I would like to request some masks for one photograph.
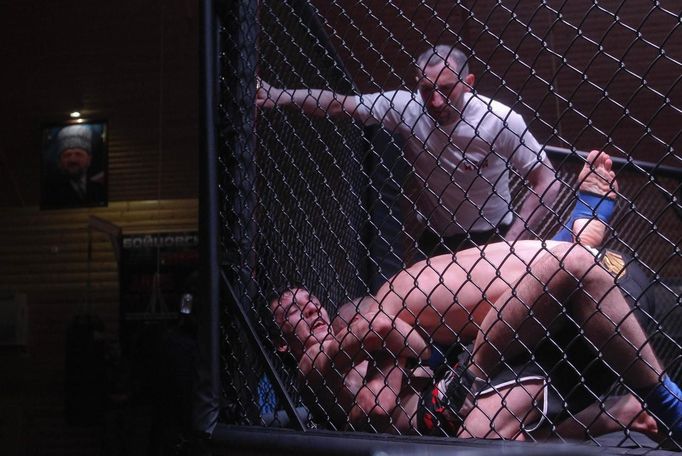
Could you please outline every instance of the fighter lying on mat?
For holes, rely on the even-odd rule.
[[[462,380],[460,371],[454,375],[457,381],[448,382],[452,374],[434,385],[431,412],[423,414],[420,421],[430,432],[457,434],[462,437],[507,438],[524,439],[531,431],[534,439],[546,437],[549,433],[562,438],[578,439],[591,438],[607,432],[627,429],[644,431],[651,436],[656,436],[656,422],[644,412],[640,403],[632,396],[611,396],[617,377],[604,361],[595,356],[594,350],[579,335],[580,329],[577,325],[565,324],[552,338],[535,348],[532,363],[529,356],[516,358],[504,364],[505,368],[488,381],[489,385],[477,393],[477,407],[469,413],[461,411],[460,415],[467,414],[467,423],[459,428],[460,422],[447,398],[452,395],[452,389],[463,381],[460,394],[465,394],[471,386],[471,375]],[[566,225],[553,239],[572,241],[574,233],[578,234],[580,243],[592,247],[599,247],[606,232],[605,222],[609,221],[615,207],[617,186],[608,155],[593,151],[588,158],[596,174],[591,173],[587,166],[583,168],[579,180],[581,190],[572,215]],[[595,251],[601,265],[612,274],[634,312],[644,317],[652,307],[649,280],[637,263],[617,252],[607,250]],[[450,364],[456,363],[461,367],[468,364],[471,346],[466,346],[456,359],[449,359]],[[448,353],[458,354],[454,347],[439,347],[435,345],[433,354]],[[439,356],[432,356],[430,363],[438,360]],[[441,366],[440,371],[448,371],[447,366]],[[593,212],[597,212],[598,220],[594,219]]]
[[[442,344],[472,340],[479,334],[481,324],[485,325],[488,342],[480,343],[476,353],[477,361],[490,372],[499,358],[485,350],[488,343],[510,353],[519,349],[501,344],[515,339],[530,346],[545,335],[547,324],[563,313],[581,323],[586,337],[614,367],[628,366],[621,373],[625,383],[645,396],[652,411],[673,430],[673,435],[679,439],[681,401],[668,389],[680,390],[666,378],[661,382],[661,368],[638,323],[632,315],[622,295],[613,287],[613,278],[595,264],[593,255],[577,245],[559,242],[523,241],[513,245],[499,244],[430,259],[402,271],[386,283],[375,296],[363,299],[358,305],[359,311],[344,329],[332,332],[327,314],[316,299],[303,290],[289,290],[272,303],[275,319],[282,329],[289,347],[297,358],[300,372],[304,380],[303,395],[316,418],[339,428],[341,423],[361,423],[369,417],[390,420],[392,426],[403,432],[416,427],[416,412],[421,399],[411,387],[403,388],[402,369],[410,357],[425,357],[427,349],[419,334],[429,334],[429,339]],[[370,357],[375,359],[364,373],[355,367]],[[494,323],[498,314],[509,327]],[[527,318],[531,308],[534,319]],[[514,400],[508,396],[507,407]]]

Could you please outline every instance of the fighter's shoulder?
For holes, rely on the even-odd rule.
[[[478,117],[489,122],[503,122],[516,121],[520,116],[509,106],[501,102],[477,93],[470,93],[466,99],[465,114]]]
[[[510,107],[503,103],[491,98],[476,92],[470,92],[465,95],[466,110],[470,109],[485,112],[501,114],[502,113],[506,113],[512,111]]]

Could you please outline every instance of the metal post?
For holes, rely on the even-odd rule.
[[[220,398],[219,315],[218,221],[217,162],[216,133],[215,123],[217,71],[216,58],[217,23],[215,17],[213,0],[202,0],[200,12],[201,16],[200,35],[200,76],[199,80],[200,90],[199,122],[200,128],[200,190],[199,213],[200,251],[200,298],[197,312],[199,331],[199,362],[193,414],[194,430],[207,437],[211,435],[218,421]]]

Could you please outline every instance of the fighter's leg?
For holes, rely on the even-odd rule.
[[[619,187],[615,177],[610,156],[604,152],[593,150],[589,154],[578,178],[579,191],[577,195],[576,203],[568,220],[563,228],[555,235],[552,239],[572,242],[576,241],[583,245],[591,247],[598,247],[603,242],[607,232],[607,225],[610,221],[615,210],[615,201]]]
[[[639,324],[608,273],[596,265],[594,257],[588,252],[572,244],[560,244],[538,260],[513,288],[500,297],[494,304],[495,309],[487,314],[477,337],[473,368],[476,373],[487,376],[495,371],[502,355],[507,358],[530,352],[554,329],[560,318],[574,318],[583,330],[587,338],[603,355],[607,362],[622,374],[629,387],[646,388],[657,384],[662,370]]]
[[[537,381],[502,389],[476,399],[476,407],[467,413],[458,436],[465,438],[477,438],[525,440],[539,440],[551,438],[557,438],[573,440],[584,440],[615,432],[629,431],[642,433],[656,441],[662,440],[656,421],[644,409],[639,401],[632,395],[610,397],[602,403],[595,403],[557,424],[553,430],[542,422],[543,414],[540,410],[543,405],[543,382]],[[540,428],[536,429],[537,424],[543,424]]]
[[[628,395],[609,397],[602,403],[594,403],[585,409],[561,422],[557,426],[555,434],[560,438],[582,440],[614,432],[621,432],[626,430],[643,433],[654,440],[660,440],[657,423],[644,409],[641,404],[633,395]]]
[[[478,327],[475,322],[480,321],[491,306],[483,300],[481,290],[495,278],[494,268],[488,264],[489,260],[481,261],[480,250],[469,252],[460,252],[454,262],[452,255],[444,255],[420,262],[398,273],[381,287],[374,298],[376,308],[381,312],[405,322],[421,332],[429,343],[435,342],[446,345],[452,344],[461,340],[468,342],[473,340],[478,331]],[[477,262],[482,264],[477,267],[487,278],[480,280],[486,284],[475,283],[469,276],[469,271]],[[495,257],[500,255],[489,254]]]
[[[608,273],[596,265],[591,253],[572,245],[563,245],[554,249],[537,262],[515,287],[495,302],[495,309],[486,316],[477,339],[472,372],[487,379],[502,359],[533,350],[538,342],[551,334],[553,324],[560,318],[570,317],[576,320],[584,332],[586,338],[603,356],[605,360],[641,398],[647,401],[653,413],[672,430],[674,439],[682,438],[682,390],[662,373],[662,368],[646,338],[644,332]]]
[[[540,380],[535,380],[501,388],[486,394],[478,396],[474,407],[466,412],[466,416],[460,428],[458,437],[465,438],[479,438],[513,440],[527,440],[526,428],[542,419],[542,415],[538,408],[538,403],[542,403],[543,398],[544,382]]]

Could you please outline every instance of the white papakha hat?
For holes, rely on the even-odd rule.
[[[90,128],[84,125],[71,125],[60,130],[57,136],[57,154],[60,155],[65,149],[80,149],[84,150],[89,154],[91,154],[92,144],[92,132]]]

